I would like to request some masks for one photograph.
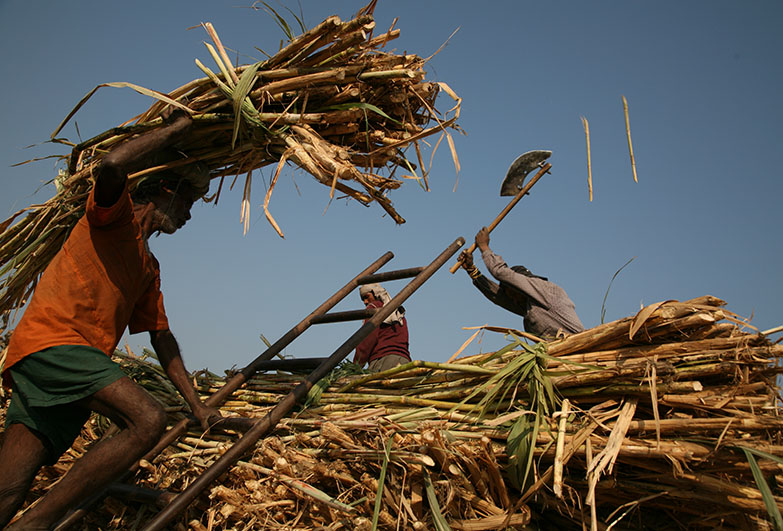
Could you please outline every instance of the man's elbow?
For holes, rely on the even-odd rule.
[[[121,164],[109,153],[101,162],[97,170],[95,190],[97,203],[101,206],[111,206],[118,200],[125,185],[126,174]]]
[[[120,156],[113,152],[110,152],[103,157],[97,169],[97,180],[114,181],[122,181],[125,177],[126,171],[124,162]]]
[[[164,330],[155,330],[149,332],[150,336],[150,340],[153,345],[162,343],[162,342],[174,340],[175,339],[172,333],[168,328]]]

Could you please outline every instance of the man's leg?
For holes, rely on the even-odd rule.
[[[4,527],[16,513],[21,506],[36,474],[41,467],[48,459],[48,452],[44,444],[36,433],[23,424],[14,423],[7,427],[5,431],[3,444],[0,448],[0,468],[2,472],[0,482],[0,530]]]
[[[146,391],[125,376],[88,397],[74,403],[74,407],[83,407],[97,412],[109,418],[122,429],[118,434],[97,444],[75,463],[64,477],[32,508],[8,529],[48,528],[57,522],[69,509],[115,480],[137,460],[156,444],[165,429],[166,417],[164,410]]]

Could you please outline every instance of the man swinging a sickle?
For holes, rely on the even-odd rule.
[[[486,297],[495,304],[523,317],[525,331],[542,339],[552,339],[563,333],[571,334],[583,331],[584,327],[576,313],[574,304],[563,288],[544,277],[535,275],[523,266],[509,267],[501,257],[493,252],[489,245],[490,238],[488,229],[484,226],[476,235],[475,242],[489,271],[500,283],[494,282],[483,275],[474,264],[471,253],[463,251],[460,256],[462,266],[473,280],[474,286]]]

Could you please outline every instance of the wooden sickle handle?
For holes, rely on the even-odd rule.
[[[529,191],[538,180],[551,169],[551,164],[547,163],[546,162],[536,174],[515,196],[493,221],[488,227],[488,231],[491,232],[504,218],[510,211]],[[459,258],[457,261],[449,270],[453,275],[460,266],[462,262]],[[472,254],[476,248],[475,240],[467,250],[468,254]]]

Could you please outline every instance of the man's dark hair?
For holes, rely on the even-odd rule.
[[[145,204],[151,202],[151,197],[160,191],[162,183],[159,179],[153,179],[140,183],[131,193],[131,199],[134,204]]]
[[[158,194],[162,187],[175,193],[188,192],[192,193],[194,199],[207,193],[209,188],[210,176],[207,166],[195,160],[185,165],[179,165],[175,168],[165,169],[145,177],[141,181],[131,193],[132,202],[142,204],[149,203],[152,196]],[[173,148],[166,148],[153,155],[146,161],[147,167],[159,166],[174,162],[182,162],[186,155]],[[184,187],[190,187],[186,192]]]
[[[171,172],[162,172],[142,181],[136,187],[131,193],[131,198],[134,204],[145,204],[151,202],[151,198],[159,193],[164,188],[176,194],[186,192],[185,187],[192,193],[192,188],[188,182],[180,176]]]
[[[540,276],[534,274],[528,269],[524,266],[520,265],[516,265],[511,267],[512,270],[517,273],[530,277],[538,278],[544,280],[549,280],[545,277]]]

